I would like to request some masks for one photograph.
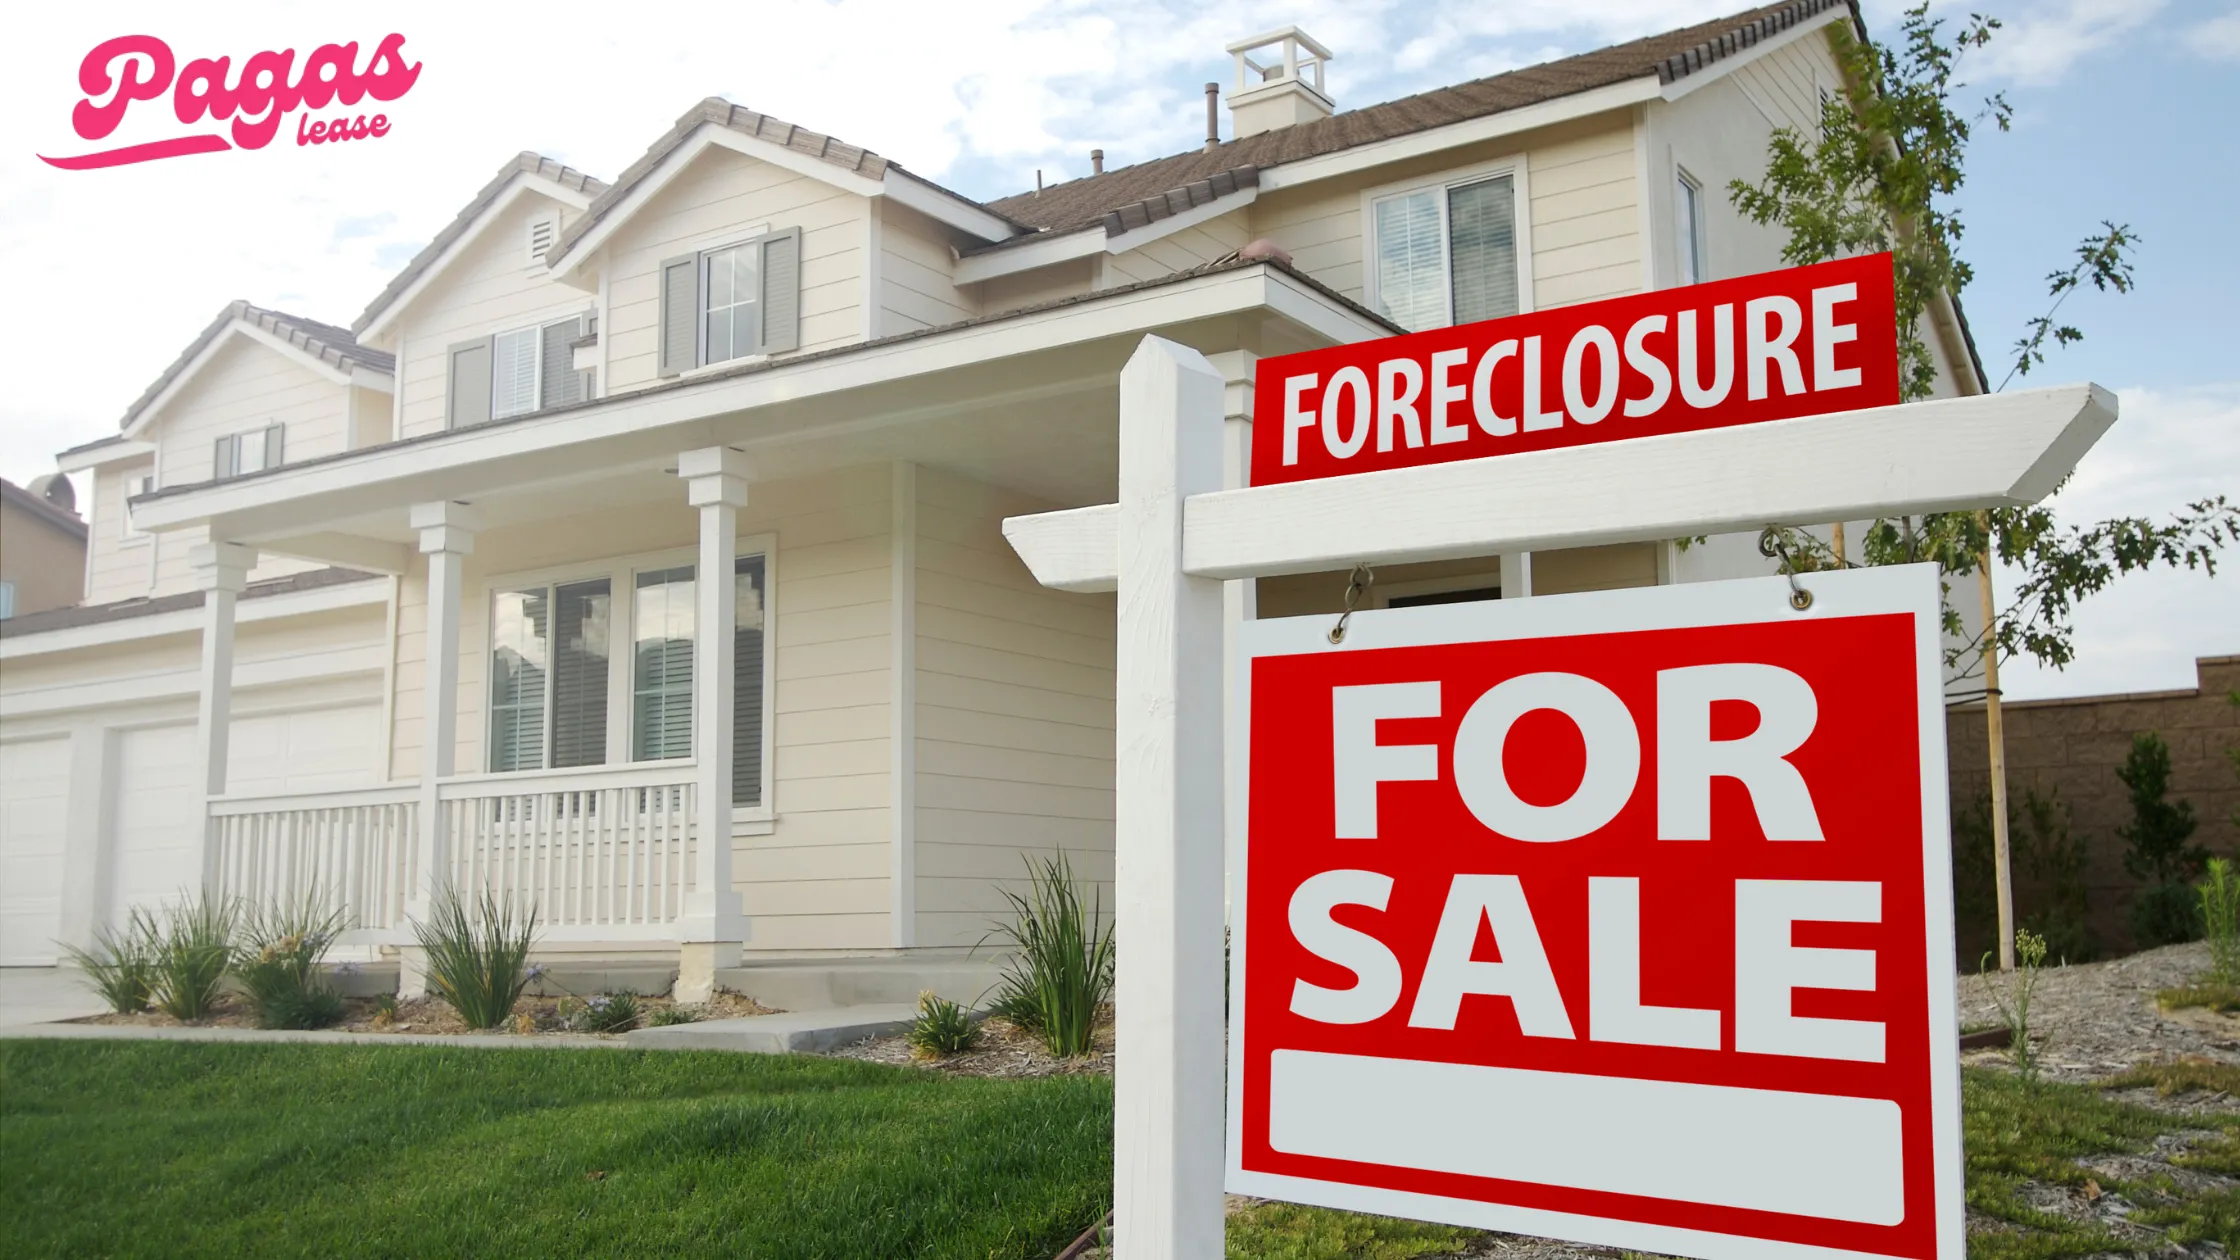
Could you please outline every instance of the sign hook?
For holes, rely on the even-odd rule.
[[[1328,633],[1328,640],[1333,644],[1343,643],[1349,621],[1360,599],[1374,583],[1374,572],[1366,563],[1357,562],[1351,573],[1345,593],[1343,611],[1337,622]]]
[[[1796,611],[1806,611],[1815,602],[1812,593],[1801,585],[1797,579],[1795,561],[1784,539],[1775,526],[1769,525],[1761,532],[1757,549],[1767,558],[1779,557],[1781,561],[1781,574],[1787,578],[1790,588],[1789,603]]]

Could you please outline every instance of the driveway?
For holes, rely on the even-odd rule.
[[[0,967],[0,1033],[9,1028],[76,1018],[100,1013],[105,1006],[86,985],[75,970],[52,967]]]

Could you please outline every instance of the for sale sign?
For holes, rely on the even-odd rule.
[[[1914,566],[1811,575],[1812,606],[1797,612],[1779,578],[1360,613],[1334,646],[1327,616],[1244,624],[1236,719],[1244,724],[1245,849],[1235,892],[1228,1189],[1236,1192],[1715,1260],[1808,1252],[1958,1260],[1964,1253],[1949,847],[1935,568]]]
[[[1891,405],[1900,403],[1892,260],[1876,254],[1266,359],[1257,364],[1251,483],[1263,485]]]

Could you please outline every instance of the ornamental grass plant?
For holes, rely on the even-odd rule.
[[[1053,1055],[1076,1056],[1091,1053],[1094,1026],[1112,994],[1115,952],[1114,930],[1101,911],[1101,900],[1093,892],[1086,898],[1064,855],[1028,862],[1028,892],[1003,891],[1014,912],[1013,922],[997,924],[989,935],[1007,940],[1016,952],[997,986],[991,1011],[1038,1037]]]
[[[433,900],[428,921],[413,921],[414,937],[425,952],[428,982],[472,1029],[492,1029],[503,1025],[528,982],[528,957],[537,937],[535,909],[517,917],[510,902],[504,902],[485,889],[471,910],[455,889],[444,888]]]
[[[86,982],[102,997],[113,1013],[134,1014],[149,1009],[154,979],[154,943],[145,930],[145,924],[136,918],[120,931],[106,926],[97,933],[92,950],[64,945],[65,952],[84,975]]]
[[[185,1023],[198,1020],[209,1014],[234,963],[238,909],[235,903],[194,895],[169,906],[160,920],[141,906],[133,910],[130,930],[149,941],[150,999],[156,1008]]]
[[[313,1029],[331,1026],[342,1019],[346,1011],[340,993],[320,975],[323,958],[343,928],[343,912],[321,906],[316,897],[306,897],[293,904],[252,910],[242,917],[236,974],[256,1013],[260,1027],[271,1029]]]

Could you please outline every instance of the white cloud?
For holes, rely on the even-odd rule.
[[[2126,577],[2077,608],[2078,659],[2059,673],[2019,659],[2006,665],[2001,684],[2009,697],[2020,699],[2183,688],[2195,685],[2194,657],[2240,652],[2240,553],[2226,552],[2213,579],[2198,571],[2158,571]],[[2078,524],[2124,515],[2162,517],[2186,503],[2220,493],[2240,497],[2240,382],[2179,391],[2133,388],[2120,391],[2121,419],[2081,462],[2074,477],[2050,503],[2062,520]]]
[[[2199,55],[2215,59],[2240,62],[2240,8],[2196,25],[2187,32],[2184,41],[2185,45]]]
[[[2060,81],[2081,59],[2100,53],[2152,19],[2165,5],[2165,0],[2066,0],[2060,3],[2042,3],[2013,16],[2002,15],[2005,24],[1971,67],[1969,73],[2019,85],[2044,86]]]

